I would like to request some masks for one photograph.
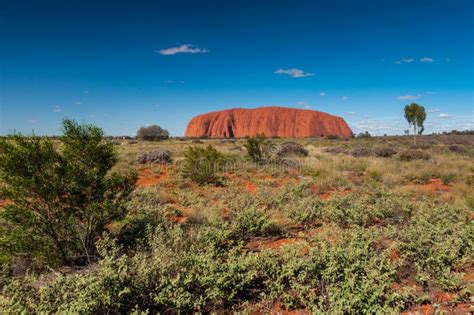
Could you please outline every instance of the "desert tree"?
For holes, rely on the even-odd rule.
[[[11,201],[0,214],[1,227],[0,232],[2,250],[12,256],[36,256],[32,259],[54,261],[64,264],[78,264],[89,263],[96,254],[95,243],[104,231],[107,224],[124,217],[125,213],[124,203],[135,186],[136,173],[132,171],[121,174],[109,172],[118,160],[112,143],[105,141],[102,129],[91,125],[82,125],[66,118],[63,122],[63,136],[55,143],[46,137],[14,135],[9,139],[0,139],[0,195]],[[31,252],[30,248],[35,248],[35,252]]]
[[[139,140],[154,141],[165,140],[169,138],[169,134],[168,130],[164,129],[161,127],[157,125],[150,125],[152,126],[142,127],[137,131],[137,139]]]
[[[414,134],[414,144],[416,144],[416,136],[417,134],[421,134],[422,133],[424,129],[424,125],[423,125],[426,118],[426,112],[424,107],[420,105],[415,103],[411,103],[410,105],[406,105],[404,109],[405,116],[404,114],[404,116],[408,122],[410,126],[413,126]],[[419,129],[419,133],[417,131],[418,127]]]

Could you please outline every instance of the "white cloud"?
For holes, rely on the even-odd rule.
[[[61,108],[58,106],[54,106],[52,110],[54,112],[61,112]]]
[[[183,44],[183,45],[175,47],[165,48],[167,49],[162,49],[158,51],[154,51],[162,55],[174,55],[180,53],[189,53],[193,54],[198,53],[206,53],[210,50],[198,48],[188,44]]]
[[[320,92],[320,96],[325,96],[328,95],[324,92]]]
[[[426,110],[428,111],[426,112],[433,113],[439,112],[442,110],[435,108],[433,109]]]
[[[401,64],[403,62],[399,61],[395,61],[395,64]]]
[[[444,119],[445,119],[452,117],[448,114],[444,113],[440,113],[438,117]]]
[[[422,62],[432,62],[435,60],[432,58],[428,57],[424,57],[419,60]]]
[[[27,121],[30,123],[37,123],[40,121],[36,119],[31,119]]]
[[[421,96],[421,94],[417,94],[419,95],[406,95],[398,96],[397,99],[400,100],[415,100],[420,98]]]
[[[348,113],[347,111],[347,114],[352,115],[356,115],[356,112],[349,111]]]
[[[311,109],[312,107],[311,105],[307,104],[303,101],[296,102],[296,104],[300,106],[301,106],[306,109]]]
[[[414,61],[414,58],[403,58],[402,61],[406,63],[410,63]]]
[[[305,77],[314,76],[314,74],[312,73],[306,72],[302,70],[294,68],[290,68],[292,69],[279,69],[274,72],[276,74],[286,74],[294,78],[298,78]]]
[[[73,103],[76,105],[81,105],[82,103],[78,101],[78,102]]]
[[[346,96],[342,96],[341,99],[343,101],[347,100],[349,98]]]

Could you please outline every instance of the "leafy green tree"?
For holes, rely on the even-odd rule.
[[[423,132],[424,128],[424,122],[426,118],[426,114],[425,109],[424,107],[415,103],[411,103],[410,105],[406,105],[404,109],[405,114],[404,118],[405,117],[411,127],[412,125],[414,129],[414,144],[416,144],[416,142],[417,128],[421,128],[420,129],[419,135]]]
[[[1,225],[1,247],[12,255],[28,255],[29,239],[41,248],[34,255],[42,255],[49,260],[55,260],[65,264],[89,263],[96,253],[95,243],[107,224],[124,216],[124,202],[135,187],[136,173],[130,172],[124,175],[108,172],[117,163],[117,156],[112,143],[103,141],[103,130],[92,125],[80,125],[66,118],[63,122],[64,135],[59,139],[59,145],[46,138],[16,134],[9,139],[0,139],[0,180],[3,184],[0,188],[0,194],[12,201],[0,214]],[[22,246],[15,246],[15,238],[20,236],[23,240]]]
[[[168,130],[164,129],[157,125],[150,125],[152,126],[145,127],[141,127],[137,132],[137,140],[154,141],[165,140],[169,138],[169,134]]]

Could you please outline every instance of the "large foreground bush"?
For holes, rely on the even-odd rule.
[[[1,195],[12,201],[0,214],[0,245],[4,261],[19,256],[66,264],[89,262],[96,254],[95,244],[99,235],[103,232],[106,224],[124,215],[123,203],[134,187],[136,175],[132,173],[125,175],[109,174],[109,171],[118,160],[112,144],[103,140],[103,132],[100,128],[90,125],[80,125],[66,118],[63,122],[64,133],[60,140],[60,149],[51,140],[34,136],[28,137],[17,134],[8,139],[0,139],[0,167]]]

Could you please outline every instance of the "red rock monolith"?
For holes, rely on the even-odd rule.
[[[350,128],[343,118],[314,110],[309,110],[272,106],[252,109],[237,108],[207,113],[192,118],[187,127],[185,134],[186,137],[232,138],[261,135],[268,137],[296,138],[309,137],[321,137],[331,135],[346,137],[351,136],[352,132]]]

